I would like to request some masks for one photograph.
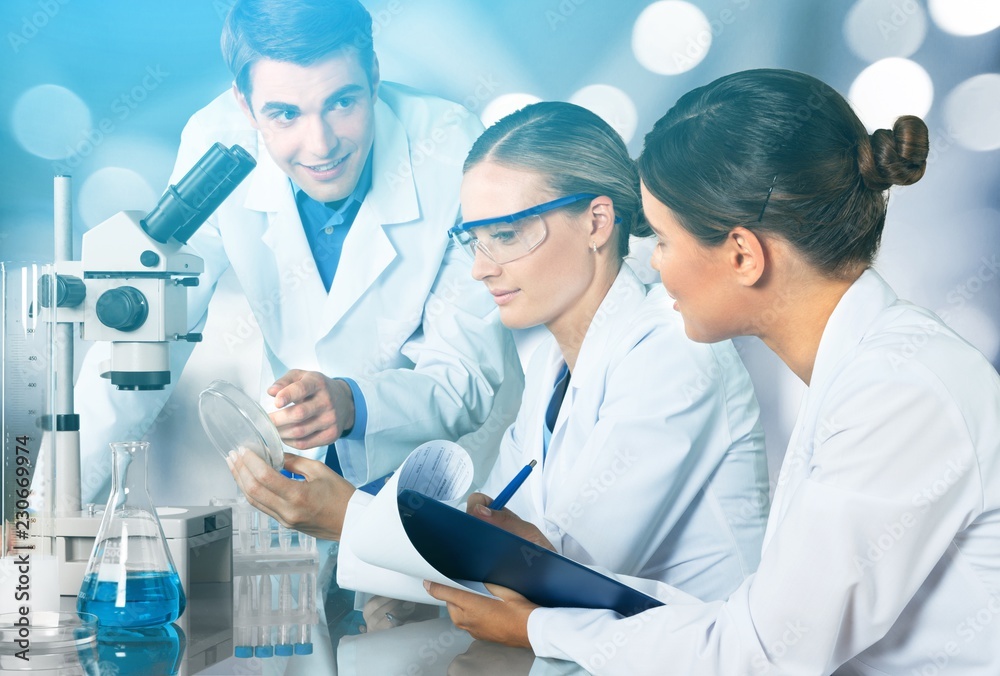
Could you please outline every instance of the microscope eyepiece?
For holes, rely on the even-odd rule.
[[[257,164],[244,148],[238,145],[228,148],[216,142],[176,185],[171,185],[158,203],[140,222],[147,234],[155,240],[165,244],[172,238],[184,244]]]

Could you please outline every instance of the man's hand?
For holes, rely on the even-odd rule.
[[[474,638],[499,643],[513,647],[530,648],[527,632],[528,617],[533,610],[538,607],[519,594],[503,587],[487,584],[487,589],[501,600],[493,599],[425,580],[424,585],[430,595],[445,602],[452,621],[457,627],[469,632]]]
[[[277,428],[283,442],[292,447],[302,450],[325,446],[334,442],[346,431],[353,427],[355,420],[355,408],[353,394],[347,381],[329,378],[321,373],[295,369],[288,372],[267,389],[267,393],[275,398],[275,406],[280,409],[270,414],[270,418]]]
[[[466,505],[467,513],[503,529],[551,551],[556,551],[555,547],[551,544],[540,530],[533,524],[522,519],[505,507],[499,511],[489,509],[488,505],[492,502],[492,498],[480,493],[473,493],[469,498]]]
[[[339,541],[348,503],[356,489],[352,485],[321,462],[286,453],[284,457],[284,468],[305,477],[304,481],[293,480],[282,475],[254,453],[242,450],[230,452],[227,461],[233,475],[250,504],[274,518],[282,525],[321,539]]]

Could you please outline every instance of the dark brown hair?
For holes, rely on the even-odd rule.
[[[918,116],[899,117],[891,130],[881,129],[870,135],[845,99],[821,80],[793,71],[762,69],[734,73],[685,94],[656,124],[647,136],[638,164],[642,180],[650,193],[672,210],[684,227],[706,245],[720,244],[735,225],[783,237],[826,275],[842,277],[870,264],[877,252],[885,219],[889,186],[913,184],[924,175],[929,147],[927,127]]]
[[[515,169],[521,169],[542,175],[556,198],[579,193],[591,193],[608,197],[612,200],[616,217],[617,252],[622,259],[628,254],[629,235],[646,236],[652,234],[642,214],[638,173],[625,144],[617,132],[601,118],[585,108],[565,102],[542,102],[527,106],[503,118],[486,130],[473,145],[464,164],[463,172],[486,160]],[[586,201],[565,207],[569,212],[582,213],[590,204]]]
[[[251,67],[259,60],[266,59],[310,66],[344,49],[355,49],[372,85],[376,63],[372,38],[372,18],[358,0],[235,0],[225,21],[221,41],[223,56],[233,75],[238,90],[249,100],[252,92]]]

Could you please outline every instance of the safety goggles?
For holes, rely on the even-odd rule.
[[[596,194],[578,193],[538,205],[509,215],[461,223],[450,229],[448,235],[474,260],[477,250],[481,251],[493,262],[500,265],[514,261],[528,254],[543,242],[547,235],[547,227],[542,214],[561,208],[582,200],[596,198]]]

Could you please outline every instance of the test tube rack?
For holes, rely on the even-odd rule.
[[[315,538],[282,526],[243,500],[232,503],[234,528],[233,539],[233,634],[234,656],[238,658],[264,658],[312,654],[312,629],[319,621],[317,609],[317,578],[319,574],[319,559]]]

